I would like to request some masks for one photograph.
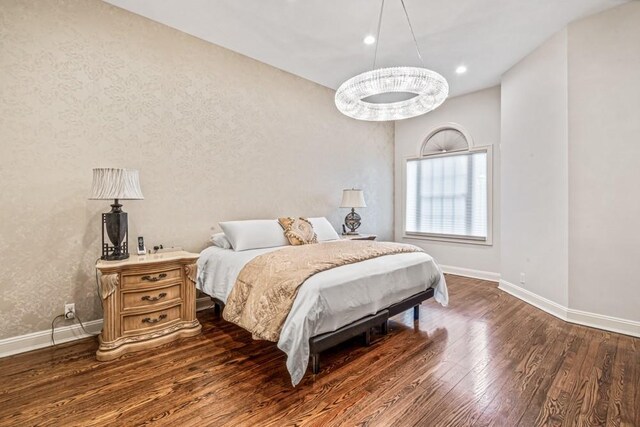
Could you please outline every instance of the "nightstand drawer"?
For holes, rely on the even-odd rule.
[[[182,272],[180,268],[163,271],[155,271],[148,273],[135,274],[133,275],[123,274],[123,287],[124,289],[143,286],[155,286],[167,283],[173,281],[180,280]]]
[[[128,310],[135,309],[164,304],[168,302],[181,302],[181,284],[177,284],[171,286],[158,289],[129,292],[122,292],[122,310]]]
[[[149,312],[142,314],[123,316],[123,321],[122,326],[123,330],[123,334],[127,334],[141,331],[146,329],[159,327],[172,322],[181,318],[181,305],[177,305],[169,308]]]

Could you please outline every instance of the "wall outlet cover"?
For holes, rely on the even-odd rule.
[[[64,315],[65,319],[74,319],[75,317],[75,304],[73,303],[65,303],[64,308]]]

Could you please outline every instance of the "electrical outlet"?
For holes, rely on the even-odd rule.
[[[521,284],[525,284],[525,273],[520,273],[520,282]]]
[[[64,305],[64,315],[65,319],[74,319],[75,317],[75,304],[73,303],[69,303]]]

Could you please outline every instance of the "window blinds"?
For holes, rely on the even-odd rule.
[[[486,240],[488,223],[487,210],[487,151],[458,153],[408,160],[406,167],[406,183],[405,230],[407,234]]]

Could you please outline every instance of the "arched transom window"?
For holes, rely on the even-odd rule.
[[[471,137],[460,125],[448,124],[434,129],[420,142],[419,156],[407,159],[405,170],[404,234],[406,238],[418,238],[487,244],[491,244],[491,147],[474,147]]]

